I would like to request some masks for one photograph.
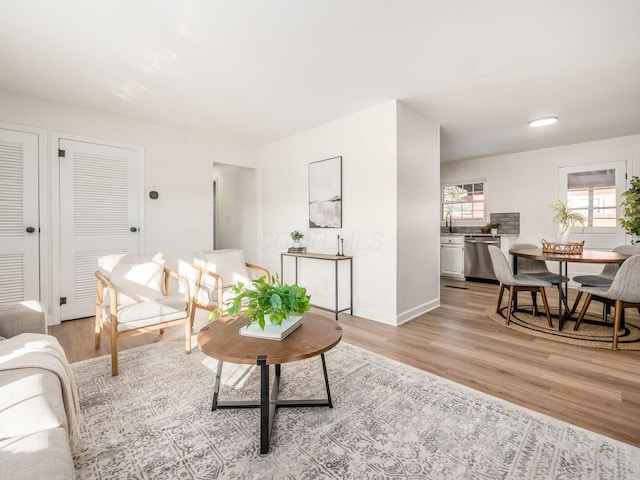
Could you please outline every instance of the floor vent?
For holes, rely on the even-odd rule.
[[[457,286],[451,285],[445,285],[445,287],[450,288],[465,290],[470,290],[470,288],[468,287]]]

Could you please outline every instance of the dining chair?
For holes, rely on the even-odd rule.
[[[190,319],[191,302],[189,292],[189,285],[186,279],[165,267],[165,261],[160,253],[155,255],[144,255],[136,254],[103,256],[98,259],[97,284],[96,313],[94,335],[94,349],[100,348],[102,330],[105,326],[110,331],[112,376],[118,376],[118,342],[120,338],[156,330],[162,334],[166,327],[183,324],[185,328],[185,353],[191,353],[191,341],[192,325]],[[174,279],[180,282],[184,291],[184,295],[169,295],[170,279]]]
[[[517,261],[517,270],[518,274],[523,274],[535,277],[549,282],[558,288],[559,283],[564,283],[568,282],[569,278],[563,275],[559,276],[559,274],[550,271],[547,266],[546,262],[543,260],[538,260],[521,257]],[[518,249],[540,248],[538,245],[522,243],[520,244],[516,244],[511,248]],[[560,287],[559,290],[564,306],[566,312],[569,312],[567,300],[562,289]],[[532,298],[536,296],[532,291]]]
[[[266,276],[267,282],[271,282],[270,272],[264,268],[245,261],[244,251],[239,249],[222,249],[197,252],[194,256],[194,260],[191,266],[194,272],[194,276],[191,280],[193,292],[191,314],[191,321],[193,325],[197,308],[212,312],[220,306],[224,312],[226,306],[235,295],[231,287],[239,281],[248,284],[258,276]]]
[[[573,281],[580,284],[583,287],[600,287],[602,288],[610,286],[620,266],[619,264],[606,264],[600,274],[590,275],[584,275],[573,277]],[[618,246],[613,249],[614,252],[630,256],[640,254],[640,244],[635,244],[631,245],[624,245]],[[571,311],[572,316],[575,312],[583,294],[583,293],[579,289]]]
[[[624,318],[624,309],[629,308],[640,308],[640,255],[635,255],[624,261],[616,273],[611,284],[608,288],[604,287],[580,287],[579,291],[586,293],[585,301],[579,316],[574,327],[574,331],[578,329],[586,313],[590,303],[593,300],[599,301],[606,305],[615,309],[615,314],[613,328],[613,336],[612,349],[617,350],[619,332]]]
[[[500,281],[500,291],[496,311],[496,313],[500,313],[503,295],[505,288],[509,290],[507,317],[506,325],[510,323],[514,299],[518,291],[528,291],[532,293],[533,307],[533,316],[537,315],[537,309],[536,294],[540,293],[543,303],[549,327],[553,327],[545,290],[545,287],[553,287],[552,283],[543,279],[525,274],[521,274],[513,275],[507,259],[503,252],[496,246],[491,245],[488,247],[496,278]]]

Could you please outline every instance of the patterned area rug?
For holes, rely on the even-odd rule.
[[[565,343],[595,348],[612,349],[612,335],[613,313],[608,318],[608,323],[603,323],[602,318],[588,313],[580,324],[578,331],[573,330],[577,316],[563,322],[562,331],[558,331],[558,319],[552,317],[553,328],[549,328],[544,311],[541,306],[538,317],[533,315],[531,305],[519,305],[519,310],[512,314],[510,323],[506,326],[507,306],[503,306],[500,313],[496,313],[495,307],[488,308],[484,311],[488,317],[494,321],[509,328],[536,336]],[[629,309],[624,328],[619,331],[618,342],[618,350],[640,350],[640,329],[638,316]],[[555,309],[551,308],[552,315]]]
[[[276,415],[269,455],[258,455],[258,410],[210,410],[216,362],[196,350],[189,356],[183,353],[181,339],[121,352],[120,376],[111,378],[108,356],[73,364],[84,414],[84,445],[74,453],[77,479],[215,479],[219,478],[302,479],[536,479],[640,479],[640,449],[570,425],[344,343],[325,354],[335,408],[281,408]],[[281,398],[320,397],[324,391],[320,358],[315,358],[282,366]],[[257,398],[259,377],[256,367],[225,364],[220,400]]]

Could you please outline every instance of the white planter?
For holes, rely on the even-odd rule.
[[[300,242],[294,242],[293,244],[294,248],[300,248]]]
[[[569,228],[564,229],[565,225],[563,223],[559,223],[558,226],[558,243],[562,244],[566,244],[571,243]]]
[[[491,230],[491,234],[496,235],[498,233],[498,229],[496,228],[492,228]]]

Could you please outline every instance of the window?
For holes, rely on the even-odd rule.
[[[586,227],[615,227],[617,216],[615,169],[607,169],[599,170],[568,173],[567,178],[567,202],[570,208],[585,216],[587,220]]]
[[[450,214],[452,220],[485,220],[485,189],[484,182],[449,185],[442,186],[442,221]]]
[[[622,231],[618,224],[619,208],[622,199],[620,194],[626,190],[626,161],[621,160],[612,162],[559,168],[559,198],[567,202],[569,208],[585,216],[587,220],[584,233],[613,233],[618,230]],[[575,232],[582,232],[582,228],[576,227]]]

